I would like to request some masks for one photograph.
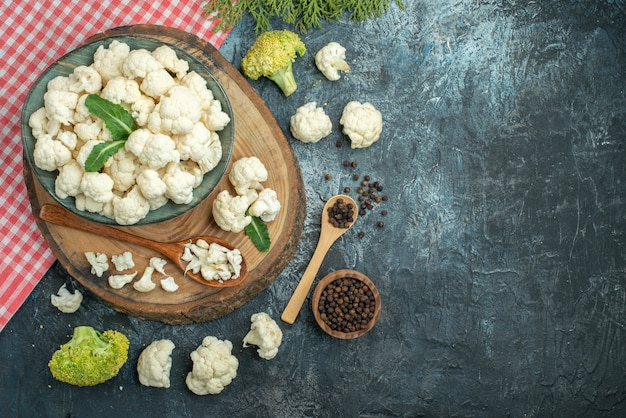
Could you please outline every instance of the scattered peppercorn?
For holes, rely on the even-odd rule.
[[[378,221],[377,226],[381,228],[384,227],[384,222],[382,221]]]
[[[326,175],[324,176],[326,180],[330,180],[332,179],[332,175],[330,173],[326,173],[328,174],[324,174]]]
[[[342,141],[337,141],[336,143],[336,147],[339,148],[341,148],[343,144]]]
[[[345,187],[344,189],[344,193],[349,193],[351,189],[349,188],[351,187]]]
[[[324,323],[334,330],[346,333],[357,331],[366,328],[374,316],[376,305],[376,300],[372,291],[367,284],[353,278],[344,277],[337,279],[332,282],[322,291],[318,306],[320,317]]]
[[[361,231],[358,233],[358,236],[359,238],[363,238],[365,236],[365,232]]]
[[[352,161],[351,163],[351,167],[354,168],[358,167],[357,166],[357,162],[356,161]]]
[[[381,213],[382,216],[386,216],[388,213],[388,211],[386,210],[382,210]]]
[[[353,180],[356,181],[359,179],[359,175],[358,174],[354,174],[353,176]]]
[[[350,161],[346,160],[343,162],[343,166],[345,167],[349,167],[351,165]]]

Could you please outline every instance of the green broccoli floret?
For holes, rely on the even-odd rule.
[[[292,64],[298,56],[302,56],[306,51],[305,45],[297,34],[288,30],[265,31],[258,37],[242,59],[242,69],[244,74],[248,77],[255,80],[262,76],[269,78],[277,84],[287,97],[297,89],[297,86],[292,69]]]
[[[71,340],[61,346],[53,355],[48,365],[53,377],[60,381],[79,386],[92,386],[106,381],[117,375],[122,366],[126,363],[128,356],[129,340],[125,335],[117,331],[108,330],[101,333],[89,326],[79,326],[74,329],[73,336]]]

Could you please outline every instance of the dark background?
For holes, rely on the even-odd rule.
[[[60,314],[48,301],[68,276],[58,264],[53,267],[0,335],[0,416],[90,417],[95,416],[381,417],[394,416],[546,416],[617,417],[626,415],[626,179],[624,145],[626,137],[626,5],[624,1],[499,1],[407,0],[405,13],[392,4],[384,17],[361,24],[335,21],[302,36],[310,52],[293,65],[300,89],[287,99],[268,79],[252,82],[290,139],[302,170],[307,196],[307,217],[298,250],[290,264],[269,288],[231,315],[208,323],[172,326],[121,315],[88,293],[77,314]],[[358,340],[340,341],[327,336],[316,326],[308,304],[291,327],[278,319],[313,252],[319,234],[320,212],[325,199],[349,186],[355,189],[354,172],[379,180],[390,200],[357,220],[357,224],[336,243],[320,269],[320,276],[340,268],[354,268],[373,278],[382,296],[383,310],[376,328]],[[47,368],[47,360],[78,324],[124,331],[131,339],[130,359],[118,377],[94,388],[77,388],[53,380]],[[231,340],[240,363],[237,378],[220,395],[195,396],[183,382],[192,365],[188,355],[208,335]],[[349,100],[370,101],[383,113],[384,129],[380,140],[369,149],[351,150],[338,125],[343,107]],[[170,389],[147,388],[138,383],[135,362],[144,346],[161,337],[175,342]],[[289,117],[308,100],[323,105],[333,121],[334,133],[316,144],[303,144],[289,136]],[[253,348],[240,349],[252,313],[265,311],[278,321],[285,335],[278,356],[270,362],[259,358]],[[334,83],[326,80],[314,66],[313,53],[332,40],[345,45],[352,71]],[[251,18],[245,17],[220,50],[237,67],[255,36]],[[356,170],[342,167],[343,160],[358,162]]]

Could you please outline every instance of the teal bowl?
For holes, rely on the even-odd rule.
[[[192,55],[177,46],[145,37],[144,36],[113,36],[87,43],[68,53],[47,68],[35,82],[27,95],[21,114],[21,134],[26,160],[35,176],[52,198],[66,209],[89,220],[103,224],[118,225],[115,220],[96,213],[77,210],[73,196],[61,200],[55,193],[55,180],[59,171],[48,172],[35,166],[33,154],[36,140],[28,123],[30,116],[43,105],[48,82],[58,76],[69,76],[77,66],[93,64],[93,55],[99,46],[107,47],[114,40],[128,44],[131,50],[143,48],[151,51],[162,45],[167,45],[175,51],[178,57],[187,61],[189,65],[189,71],[195,71],[204,78],[215,99],[220,101],[223,111],[229,115],[231,121],[223,130],[218,132],[222,148],[222,157],[216,168],[205,174],[201,184],[194,190],[193,199],[189,204],[180,205],[171,201],[156,210],[151,210],[147,216],[132,226],[153,224],[170,220],[191,210],[209,196],[224,176],[230,161],[234,144],[234,119],[231,105],[222,86],[205,65]]]

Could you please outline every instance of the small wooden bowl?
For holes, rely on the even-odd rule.
[[[324,277],[317,285],[312,295],[312,308],[315,319],[319,326],[328,334],[334,337],[342,339],[353,339],[363,335],[373,328],[379,317],[381,310],[381,304],[380,295],[374,283],[366,276],[358,271],[345,269],[332,272]],[[327,286],[336,280],[342,278],[350,278],[355,279],[368,286],[372,293],[375,301],[375,306],[373,315],[369,321],[364,327],[357,330],[348,332],[336,329],[332,329],[330,325],[325,322],[322,317],[322,313],[319,311],[320,299]]]

